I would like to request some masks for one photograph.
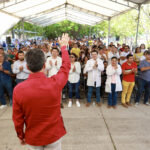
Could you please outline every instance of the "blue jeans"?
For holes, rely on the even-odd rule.
[[[116,88],[116,84],[111,84],[111,93],[109,93],[108,98],[108,105],[111,106],[115,106],[117,103],[117,95]]]
[[[93,88],[93,86],[88,86],[88,90],[87,101],[89,103],[91,103],[91,99],[93,91],[94,86]],[[96,102],[99,103],[100,103],[100,87],[96,87]]]
[[[18,84],[26,80],[27,79],[16,79],[16,84]]]
[[[80,98],[79,89],[80,81],[76,83],[72,83],[68,82],[69,90],[69,96],[70,100],[73,96],[72,97],[73,93],[73,87],[75,87],[76,99],[79,99]]]
[[[6,105],[6,101],[4,95],[4,89],[6,89],[9,95],[10,101],[10,105],[12,105],[12,91],[13,93],[12,85],[12,81],[10,80],[0,80],[0,100],[2,105]]]
[[[139,103],[141,96],[142,95],[144,90],[145,90],[144,95],[144,104],[147,103],[150,95],[150,81],[147,81],[139,78],[138,81],[138,90],[136,96],[135,102],[138,102]]]

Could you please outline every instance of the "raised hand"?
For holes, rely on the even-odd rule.
[[[95,63],[93,67],[95,70],[98,66],[98,64],[96,60]]]
[[[21,71],[23,71],[23,66],[20,66],[19,69]]]
[[[117,70],[118,68],[117,64],[116,66],[115,64],[114,69]]]
[[[67,46],[70,39],[68,34],[66,33],[64,34],[63,34],[61,38],[59,36],[58,40],[61,47],[63,46]]]

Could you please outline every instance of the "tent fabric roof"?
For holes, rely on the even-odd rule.
[[[7,31],[10,28],[15,24],[22,19],[27,22],[41,26],[47,26],[64,20],[68,20],[81,24],[94,25],[104,20],[108,20],[108,19],[127,11],[131,9],[137,9],[138,5],[138,4],[142,4],[148,1],[149,0],[0,0],[0,19],[3,20],[0,25],[0,35]]]

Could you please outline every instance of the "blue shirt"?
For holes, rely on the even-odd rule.
[[[0,71],[0,81],[4,81],[2,80],[8,81],[6,80],[10,81],[11,77],[11,76],[7,74],[2,71]],[[9,71],[11,72],[9,73],[12,73],[11,66],[9,62],[5,61],[4,61],[2,65],[3,69]]]
[[[144,80],[149,81],[150,81],[150,69],[145,71],[140,71],[140,73],[139,77]],[[141,60],[139,67],[140,69],[144,67],[150,67],[150,63],[145,60],[143,60],[142,62]]]

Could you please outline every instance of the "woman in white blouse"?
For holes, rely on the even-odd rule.
[[[118,64],[117,57],[112,57],[111,60],[111,64],[107,67],[106,71],[107,77],[105,91],[109,93],[108,98],[108,108],[112,108],[110,107],[116,108],[117,102],[117,93],[118,91],[122,91],[122,86],[120,76],[122,72],[121,66],[119,65]]]
[[[72,53],[70,56],[71,64],[71,68],[69,74],[68,84],[69,88],[69,100],[68,107],[72,107],[72,100],[73,88],[75,88],[76,98],[76,103],[77,107],[80,107],[79,97],[80,99],[79,90],[80,80],[81,66],[79,62],[77,62],[77,58],[76,54]]]

